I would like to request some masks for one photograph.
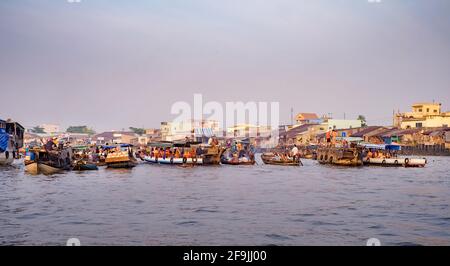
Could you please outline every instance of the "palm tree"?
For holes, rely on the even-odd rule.
[[[358,115],[357,120],[360,120],[363,127],[366,126],[367,126],[366,119],[364,115]]]

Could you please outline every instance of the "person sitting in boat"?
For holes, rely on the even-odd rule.
[[[171,148],[166,148],[165,153],[165,158],[171,158],[172,154],[171,150],[169,149]]]
[[[201,156],[204,152],[202,148],[199,146],[197,147],[195,152],[197,156]]]
[[[181,157],[180,150],[178,148],[174,148],[173,155],[174,153],[174,158],[180,158]]]

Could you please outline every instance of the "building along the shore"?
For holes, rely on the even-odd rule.
[[[201,141],[205,141],[214,135],[223,135],[218,121],[214,120],[197,120],[191,119],[189,120],[173,122],[161,122],[160,133],[161,131],[161,140],[166,141],[179,141],[183,140],[187,137],[191,140]]]
[[[423,128],[444,127],[448,127],[450,124],[450,112],[441,112],[441,103],[417,103],[412,105],[412,112],[398,113],[394,114],[394,126],[405,129],[410,128]]]
[[[117,131],[110,131],[94,135],[91,140],[92,140],[92,142],[98,145],[113,144],[131,144],[132,140],[136,138],[137,136],[138,135],[133,132]]]
[[[60,133],[60,126],[56,124],[43,124],[38,126],[40,127],[38,128],[42,128],[44,132],[48,134],[53,135]]]
[[[323,122],[323,119],[319,118],[319,117],[317,114],[313,113],[300,113],[296,115],[296,121],[298,125],[313,124],[319,124]]]

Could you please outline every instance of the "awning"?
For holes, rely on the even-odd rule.
[[[201,136],[212,137],[214,134],[213,129],[211,128],[195,128],[194,132],[197,137],[203,137]]]

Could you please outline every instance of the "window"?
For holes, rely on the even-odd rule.
[[[435,108],[434,113],[437,113],[437,110]]]
[[[427,112],[431,111],[429,110],[431,109],[427,108]]]
[[[422,112],[422,109],[419,109],[419,112]]]
[[[416,128],[422,128],[422,123],[416,123]]]

